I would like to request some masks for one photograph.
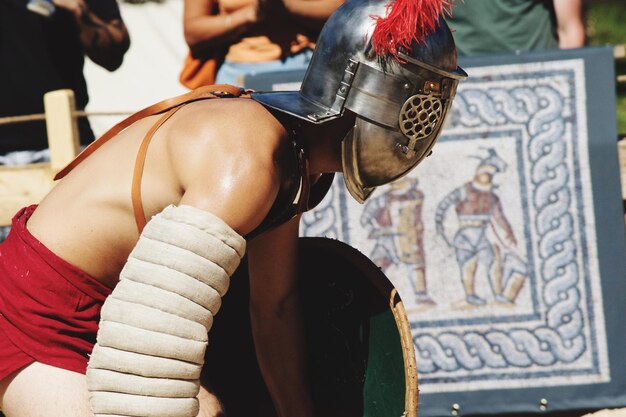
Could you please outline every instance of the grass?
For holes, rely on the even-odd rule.
[[[615,45],[626,44],[626,26],[622,23],[626,21],[626,3],[621,0],[587,0],[586,11],[586,21],[588,40],[589,45]],[[626,82],[616,84],[617,99],[616,103],[617,119],[617,130],[621,137],[626,135]],[[616,75],[626,75],[626,60],[616,61]]]

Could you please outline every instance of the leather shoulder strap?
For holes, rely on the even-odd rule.
[[[62,178],[81,162],[96,151],[101,146],[120,132],[142,118],[161,113],[182,105],[198,100],[230,96],[235,97],[239,97],[245,92],[242,88],[230,85],[222,84],[215,84],[217,85],[204,86],[191,91],[182,95],[167,99],[147,107],[133,114],[115,125],[105,133],[98,139],[85,148],[80,154],[65,167],[55,175],[54,180],[58,180]]]
[[[146,156],[149,144],[157,130],[177,111],[182,107],[182,104],[169,110],[159,118],[159,119],[150,129],[144,137],[141,143],[136,157],[132,180],[131,197],[135,221],[140,235],[147,222],[141,197],[141,183]]]

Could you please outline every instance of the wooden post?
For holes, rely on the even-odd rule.
[[[21,208],[30,204],[38,203],[54,185],[53,176],[76,156],[79,150],[78,129],[74,112],[74,93],[70,90],[58,90],[44,94],[44,101],[48,139],[48,144],[51,155],[51,163],[40,163],[17,166],[0,166],[0,226],[10,225],[12,216]]]
[[[75,115],[75,102],[73,90],[65,89],[48,92],[44,96],[44,105],[46,117],[46,123],[51,161],[50,163],[52,171],[56,173],[71,161],[77,154],[79,150],[79,139],[78,126]]]

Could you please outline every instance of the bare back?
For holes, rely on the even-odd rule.
[[[170,205],[188,204],[211,212],[220,217],[242,235],[248,233],[261,222],[269,210],[280,187],[281,175],[288,160],[288,149],[285,130],[276,119],[259,104],[249,99],[213,99],[191,103],[178,110],[155,134],[148,148],[141,185],[141,199],[146,220]],[[120,271],[139,236],[132,207],[131,186],[135,162],[141,141],[161,115],[156,115],[138,121],[109,141],[62,179],[42,201],[28,223],[30,232],[56,254],[110,287],[115,286]]]

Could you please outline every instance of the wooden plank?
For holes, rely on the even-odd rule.
[[[53,186],[53,172],[49,163],[45,163],[20,166],[0,166],[0,202],[0,226],[6,226],[11,224],[11,220],[15,213],[23,207],[40,201]]]

